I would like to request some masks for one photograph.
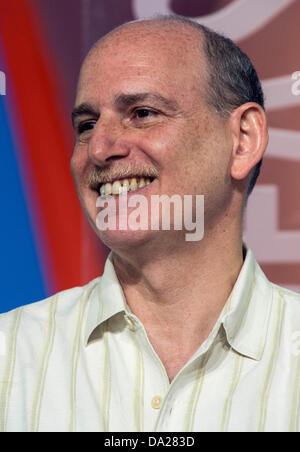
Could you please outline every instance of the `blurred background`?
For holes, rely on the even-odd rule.
[[[98,242],[82,214],[69,169],[69,162],[74,144],[70,118],[80,66],[90,46],[100,37],[125,21],[151,16],[156,13],[174,13],[193,18],[231,37],[251,58],[263,83],[267,100],[267,111],[270,130],[270,141],[256,188],[250,198],[245,223],[245,239],[266,274],[273,282],[300,292],[300,55],[299,50],[300,0],[62,0],[0,0],[0,146],[2,169],[0,180],[1,206],[0,238],[1,248],[0,273],[0,313],[21,305],[37,301],[58,291],[86,283],[103,272],[103,266],[108,250]]]

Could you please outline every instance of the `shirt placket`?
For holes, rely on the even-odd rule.
[[[129,329],[134,336],[137,343],[140,348],[143,357],[144,371],[144,423],[144,431],[152,432],[155,431],[155,427],[161,410],[165,403],[165,400],[168,395],[170,385],[166,371],[160,359],[153,348],[148,338],[145,330],[143,326],[133,314],[124,316]]]
[[[194,362],[204,358],[213,344],[218,334],[220,321],[216,324],[214,329],[208,338],[194,355],[182,368],[170,384],[166,371],[159,357],[153,348],[148,338],[145,330],[138,318],[132,315],[124,316],[130,330],[134,334],[143,354],[145,382],[144,387],[144,431],[149,431],[166,432],[174,430],[181,431],[183,421],[180,416],[177,420],[174,416],[178,417],[178,411],[176,408],[179,398],[185,397],[185,380]]]

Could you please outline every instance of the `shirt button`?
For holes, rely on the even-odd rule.
[[[152,398],[151,405],[153,409],[159,409],[161,406],[162,401],[162,397],[158,395],[159,396],[155,396]]]
[[[125,316],[125,320],[128,326],[131,331],[135,331],[136,329],[136,324],[134,320],[127,316]]]

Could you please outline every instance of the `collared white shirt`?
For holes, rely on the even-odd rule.
[[[22,307],[0,316],[0,431],[39,431],[66,432],[70,431],[149,432],[213,432],[300,431],[300,295],[279,287],[269,282],[254,259],[252,252],[248,249],[245,261],[232,292],[219,319],[210,335],[170,384],[164,367],[148,340],[145,330],[138,318],[129,311],[110,256],[106,262],[104,274],[83,287],[70,289],[40,302]]]

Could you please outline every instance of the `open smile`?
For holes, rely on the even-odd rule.
[[[136,177],[117,179],[99,184],[98,188],[98,192],[99,192],[101,196],[116,195],[124,194],[125,193],[132,192],[147,185],[151,184],[151,182],[155,179],[151,177],[135,176]]]

